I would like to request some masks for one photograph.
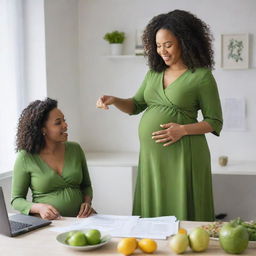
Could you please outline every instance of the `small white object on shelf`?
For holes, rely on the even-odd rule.
[[[110,47],[111,51],[111,55],[115,56],[119,56],[122,55],[123,49],[123,44],[119,43],[111,43],[110,45],[111,49]]]

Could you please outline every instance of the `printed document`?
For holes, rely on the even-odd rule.
[[[179,223],[175,216],[168,216],[152,218],[141,218],[138,216],[127,216],[107,215],[95,214],[95,215],[82,219],[77,219],[74,224],[63,227],[55,228],[51,228],[52,231],[63,232],[74,230],[99,229],[103,233],[109,234],[113,237],[131,237],[142,238],[161,239],[165,239],[171,235],[176,234],[178,230]]]

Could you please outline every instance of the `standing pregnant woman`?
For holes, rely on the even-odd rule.
[[[108,109],[108,105],[113,105],[122,111],[129,114],[138,114],[145,110],[139,125],[140,151],[138,174],[133,207],[133,215],[139,215],[143,217],[150,217],[174,215],[181,220],[212,221],[214,217],[210,154],[205,135],[210,132],[219,136],[222,126],[222,113],[217,86],[211,71],[214,65],[211,35],[208,26],[194,15],[186,11],[175,10],[166,14],[161,14],[153,18],[146,27],[143,36],[143,42],[150,69],[146,75],[141,86],[133,98],[124,99],[105,95],[99,98],[96,104],[97,108]],[[196,118],[200,109],[203,115],[203,120],[199,122]]]

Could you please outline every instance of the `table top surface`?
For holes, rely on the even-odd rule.
[[[54,221],[50,226],[35,230],[25,234],[12,238],[0,235],[0,241],[1,255],[14,256],[30,256],[34,255],[39,256],[51,255],[49,256],[84,255],[122,255],[116,251],[116,247],[117,249],[117,244],[120,238],[112,238],[110,242],[104,246],[95,250],[91,251],[78,251],[70,249],[60,245],[56,240],[58,233],[49,229],[52,227],[60,227],[72,224],[72,222],[76,220],[76,218],[63,218],[62,220],[58,220]],[[185,255],[209,255],[207,256],[228,255],[220,247],[218,241],[211,240],[208,248],[205,252],[199,253],[192,252],[190,248],[186,251]],[[159,255],[177,255],[169,249],[168,244],[168,240],[157,240],[158,248],[156,252],[148,255],[158,256]],[[190,231],[193,227],[199,226],[205,224],[205,222],[197,222],[181,221],[180,226]],[[254,248],[249,248],[241,255],[256,255],[256,247]],[[133,255],[139,256],[146,255],[137,249]]]

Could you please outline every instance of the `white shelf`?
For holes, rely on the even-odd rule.
[[[104,57],[112,59],[133,59],[135,58],[140,59],[144,59],[144,56],[138,55],[106,55],[108,56],[104,56]]]

